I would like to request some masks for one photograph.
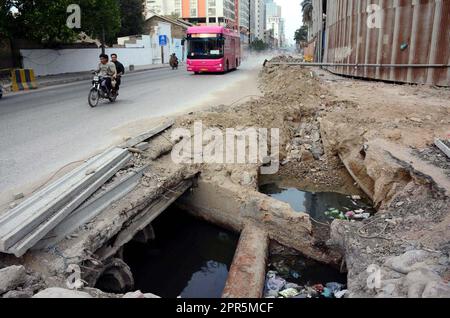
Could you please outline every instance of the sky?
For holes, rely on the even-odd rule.
[[[286,26],[285,25],[286,30],[285,31],[287,40],[291,43],[294,43],[294,35],[296,30],[300,27],[302,23],[301,18],[301,0],[275,0],[276,3],[282,7],[282,16],[285,20]]]

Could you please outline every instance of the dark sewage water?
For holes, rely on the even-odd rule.
[[[220,298],[224,289],[229,271],[239,239],[238,235],[196,219],[183,212],[172,207],[153,222],[156,240],[145,244],[132,242],[125,246],[124,255],[125,262],[130,266],[135,280],[135,289],[140,290],[144,293],[152,293],[165,298],[175,298],[181,296],[181,298]]]
[[[345,212],[357,209],[363,209],[367,212],[371,213],[375,212],[369,201],[363,198],[360,200],[353,200],[350,195],[347,195],[335,192],[311,192],[292,187],[286,187],[278,183],[274,182],[261,185],[260,188],[260,192],[268,195],[276,199],[290,204],[293,209],[298,212],[304,212],[308,214],[317,221],[325,222],[330,221],[330,218],[324,213],[330,209],[337,209]]]

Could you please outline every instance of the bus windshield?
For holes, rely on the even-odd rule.
[[[221,37],[215,36],[217,37],[202,37],[196,38],[191,36],[188,41],[189,44],[188,49],[188,59],[216,59],[223,58],[224,54],[224,50],[223,49],[224,45],[224,41]]]

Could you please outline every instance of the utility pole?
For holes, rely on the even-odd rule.
[[[251,16],[252,18],[251,9],[251,1],[253,0],[248,0],[249,2],[249,17],[248,15],[249,23],[249,50],[251,46]]]
[[[104,27],[102,27],[102,44],[101,46],[102,50],[102,54],[105,54],[105,44],[106,40],[105,31]]]

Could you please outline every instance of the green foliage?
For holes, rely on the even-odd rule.
[[[18,11],[12,22],[14,23],[14,27],[11,26],[11,35],[21,38],[24,38],[48,45],[52,45],[59,42],[68,42],[74,39],[76,33],[66,26],[67,15],[66,10],[72,1],[68,0],[18,0],[13,2]]]
[[[81,10],[81,30],[71,30],[66,24],[69,13],[67,13],[67,7],[75,1],[72,0],[2,0],[0,8],[0,32],[7,36],[31,40],[49,46],[55,46],[61,43],[71,43],[76,37],[77,33],[83,31],[90,36],[95,38],[102,39],[104,32],[107,43],[113,43],[118,32],[121,26],[119,0],[79,0],[74,3],[79,3]],[[17,10],[17,13],[13,15],[10,10],[12,3]]]
[[[103,40],[103,34],[105,37],[106,43],[111,44],[115,42],[117,34],[120,31],[121,25],[120,9],[119,0],[80,0],[79,2],[81,9],[81,30],[93,38]]]
[[[257,51],[263,51],[267,49],[268,49],[268,45],[262,40],[261,39],[257,39],[253,41],[250,46],[251,49]]]
[[[118,36],[138,35],[143,33],[144,26],[143,5],[143,0],[121,0],[120,3],[121,25],[121,29]]]
[[[297,30],[296,30],[294,38],[297,43],[304,42],[306,42],[308,37],[308,27],[305,25],[302,26],[302,27]]]
[[[13,17],[11,11],[10,11],[13,5],[11,0],[0,0],[0,38],[7,37],[11,36]]]

